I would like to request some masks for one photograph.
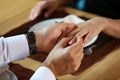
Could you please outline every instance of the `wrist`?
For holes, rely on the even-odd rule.
[[[36,48],[38,52],[40,52],[42,48],[42,42],[43,44],[42,40],[42,36],[40,31],[35,31],[34,34],[35,34],[36,44]]]
[[[109,29],[111,21],[111,19],[107,18],[103,18],[103,23],[104,23],[103,27],[104,25],[103,32],[105,32]]]
[[[52,63],[50,64],[46,62],[44,62],[43,65],[44,66],[50,69],[55,76],[56,78],[58,75],[53,64]]]
[[[52,64],[47,66],[51,71],[52,71],[56,78],[58,76],[53,65]]]
[[[37,52],[36,44],[36,40],[34,32],[28,32],[26,35],[27,40],[28,42],[30,55],[36,54]]]
[[[106,30],[107,26],[108,28],[109,22],[108,18],[101,17],[97,17],[93,19],[95,20],[93,21],[96,21],[98,25],[101,29],[101,31],[105,32],[103,31]]]

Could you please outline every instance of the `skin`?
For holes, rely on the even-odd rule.
[[[117,20],[107,19],[108,23],[107,27],[106,25],[105,27],[102,31],[107,34],[112,36],[116,38],[119,38],[120,40],[120,20]]]
[[[84,55],[83,54],[83,49],[82,42],[81,38],[77,38],[75,43],[71,45],[68,45],[69,41],[73,38],[72,37],[68,37],[64,38],[63,37],[67,36],[69,32],[70,32],[76,28],[75,24],[59,23],[60,24],[56,24],[49,27],[45,27],[42,29],[34,32],[35,34],[36,39],[36,43],[38,51],[44,51],[49,53],[48,57],[46,59],[43,63],[43,66],[45,66],[51,70],[56,77],[59,76],[61,76],[69,73],[73,73],[78,70],[79,67],[81,63],[82,59]],[[61,39],[59,40],[60,39],[58,38],[63,38]],[[58,43],[58,40],[60,41]],[[61,65],[63,66],[60,66]]]
[[[94,18],[87,21],[81,24],[79,24],[77,29],[69,34],[68,36],[71,35],[75,35],[75,39],[77,37],[81,37],[81,39],[84,35],[85,36],[84,40],[84,44],[83,45],[87,44],[90,40],[92,38],[96,35],[97,35],[102,31],[109,35],[114,36],[112,37],[120,38],[119,35],[119,27],[116,27],[120,25],[120,20],[108,19],[110,18],[96,17],[98,18]],[[60,5],[74,3],[72,2],[76,2],[76,0],[43,0],[41,1],[34,7],[33,8],[31,11],[30,15],[30,19],[33,20],[39,15],[41,15],[43,10],[46,9],[48,10],[45,12],[45,16],[47,17],[51,15],[50,14],[56,10]],[[74,43],[74,39],[68,43],[70,44]]]
[[[33,32],[35,33],[36,41],[37,50],[38,52],[42,52],[49,53],[51,50],[59,40],[60,39],[63,37],[66,37],[64,36],[69,35],[67,34],[76,28],[76,25],[74,24],[63,23],[60,23],[53,25],[49,27],[43,27],[43,29]]]
[[[70,32],[68,36],[72,36],[75,35],[74,39],[71,40],[69,43],[71,44],[75,42],[74,41],[75,38],[80,37],[78,38],[83,38],[84,36],[84,42],[83,40],[85,46],[93,37],[97,35],[101,32],[103,31],[105,33],[116,38],[120,38],[120,20],[108,19],[110,18],[96,17],[98,18],[94,18],[82,23],[78,24],[78,27],[74,30]]]
[[[47,67],[57,76],[63,75],[69,73],[73,73],[77,70],[81,63],[81,61],[83,57],[83,52],[82,41],[78,39],[84,38],[83,39],[83,46],[89,42],[91,38],[92,38],[96,35],[97,35],[102,31],[107,34],[117,38],[120,38],[120,27],[119,29],[120,24],[120,20],[115,20],[107,18],[99,17],[97,17],[89,20],[83,23],[77,25],[78,27],[74,30],[67,33],[70,33],[66,36],[75,36],[72,40],[68,38],[64,39],[63,39],[53,48],[51,52],[50,51],[49,46],[48,49],[44,49],[44,45],[48,46],[50,45],[45,45],[51,42],[49,42],[45,44],[43,44],[43,46],[41,50],[50,52],[50,53],[47,58],[43,64],[43,65]],[[38,16],[42,14],[43,12],[43,10],[47,9],[44,15],[47,17],[55,11],[60,5],[65,4],[69,1],[67,0],[44,0],[40,2],[31,10],[30,17],[30,19],[33,20]],[[66,46],[69,44],[70,44],[70,46]],[[64,65],[65,66],[60,66],[60,65]],[[44,36],[47,34],[43,34]],[[73,49],[76,48],[77,46],[77,49]],[[50,40],[52,40],[51,38]],[[79,47],[78,45],[79,43]],[[58,40],[58,37],[57,38]]]
[[[77,41],[73,44],[69,46],[67,46],[69,41],[72,39],[70,38],[63,38],[52,50],[45,61],[44,61],[43,65],[47,67],[53,72],[56,77],[59,76],[61,76],[69,73],[73,73],[78,70],[78,69],[80,66],[83,56],[83,51],[82,40],[79,38],[77,38]]]
[[[30,17],[29,15],[30,20],[34,20],[35,19],[40,15],[42,15],[44,10],[45,10],[44,16],[47,17],[51,15],[58,7],[65,4],[69,4],[75,2],[75,0],[42,0],[38,2],[32,9],[30,13]]]

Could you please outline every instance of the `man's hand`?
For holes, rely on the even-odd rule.
[[[76,28],[76,25],[74,24],[63,23],[60,23],[53,25],[49,27],[43,27],[43,29],[33,32],[35,33],[36,41],[37,48],[38,52],[44,52],[49,53],[50,51],[55,45],[58,41],[60,39],[63,37],[67,36],[67,34],[71,31]]]
[[[81,63],[81,61],[84,55],[83,56],[83,51],[82,40],[79,39],[81,38],[77,38],[76,42],[73,44],[69,46],[68,45],[68,44],[71,39],[72,38],[63,38],[52,50],[45,61],[44,60],[43,66],[45,66],[49,68],[54,74],[56,76],[61,76],[69,73],[73,73],[78,70],[79,67]]]

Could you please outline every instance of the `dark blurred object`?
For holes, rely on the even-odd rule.
[[[85,7],[85,11],[86,11],[100,15],[111,18],[116,19],[120,19],[120,8],[119,10],[120,6],[120,0],[86,0]]]
[[[104,45],[104,44],[112,39],[112,37],[108,36],[107,36],[103,38],[102,37],[101,41],[98,42],[89,46],[84,49],[84,53],[85,55],[89,55],[93,53],[93,49],[101,46]]]

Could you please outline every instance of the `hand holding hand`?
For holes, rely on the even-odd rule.
[[[83,50],[82,41],[78,38],[77,37],[77,41],[73,44],[69,46],[68,45],[68,44],[71,39],[72,38],[63,38],[52,50],[45,61],[44,61],[43,65],[49,68],[55,75],[56,76],[60,76],[70,73],[74,73],[79,67],[81,63],[81,61],[83,57]]]
[[[82,23],[78,24],[78,27],[69,34],[68,36],[75,35],[75,39],[76,37],[83,38],[84,42],[83,40],[85,46],[93,37],[97,35],[106,28],[107,22],[106,18],[98,17],[99,18],[94,18]],[[70,44],[74,43],[74,39],[70,41]]]
[[[49,27],[43,27],[43,29],[39,30],[34,32],[36,37],[36,43],[38,52],[44,52],[49,53],[50,51],[55,45],[58,41],[60,39],[63,37],[64,37],[71,31],[76,28],[76,25],[74,24],[63,23],[59,23],[54,25],[53,25]]]

